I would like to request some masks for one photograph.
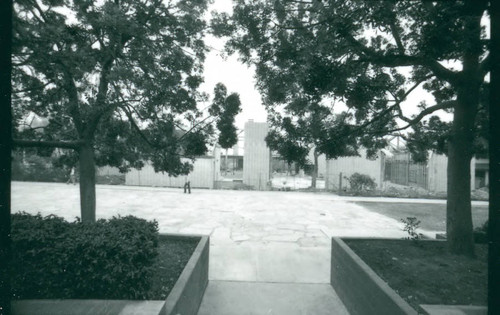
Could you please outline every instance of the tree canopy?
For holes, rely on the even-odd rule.
[[[299,109],[308,107],[301,99],[310,98],[323,102],[341,101],[345,109],[338,109],[342,119],[328,130],[328,144],[340,139],[354,137],[359,145],[367,147],[373,153],[385,144],[384,136],[414,127],[414,131],[408,137],[412,150],[419,153],[432,148],[447,152],[449,158],[448,175],[447,230],[450,247],[453,252],[472,255],[473,251],[470,206],[470,161],[476,149],[481,147],[476,139],[487,119],[479,119],[487,110],[481,95],[488,89],[485,77],[489,70],[488,41],[481,19],[487,15],[488,1],[455,1],[451,2],[407,1],[244,1],[235,1],[232,15],[221,13],[214,15],[212,22],[215,34],[228,37],[227,48],[229,52],[238,52],[244,62],[255,65],[259,89],[266,105],[275,107],[279,104],[296,104]],[[433,95],[435,104],[420,103],[418,113],[409,117],[405,109],[408,99],[419,86]],[[454,114],[453,123],[442,123],[438,118],[426,119],[441,109]]]
[[[218,143],[222,148],[227,149],[233,146],[238,142],[236,126],[234,124],[234,119],[237,114],[241,112],[241,103],[238,93],[232,93],[227,96],[227,89],[223,84],[219,83],[214,87],[214,95],[213,102],[209,110],[210,115],[218,117],[217,118],[216,126],[219,131]]]
[[[120,0],[112,1],[25,0],[14,3],[12,58],[13,66],[12,80],[15,146],[55,147],[77,151],[80,165],[82,220],[95,221],[95,164],[115,166],[126,172],[132,167],[139,168],[147,161],[151,161],[156,171],[163,171],[172,175],[187,174],[191,165],[180,158],[193,158],[206,152],[208,139],[215,129],[206,122],[196,104],[208,98],[197,90],[202,82],[203,63],[207,50],[203,38],[207,28],[204,16],[208,2],[204,0],[142,1]],[[49,119],[42,132],[18,128],[18,121],[31,112]]]
[[[308,111],[308,99],[343,102],[348,107],[346,125],[350,126],[347,135],[372,135],[363,141],[363,145],[379,147],[384,140],[370,142],[373,137],[398,132],[416,125],[429,115],[439,110],[453,110],[456,92],[448,80],[455,82],[460,73],[441,65],[446,62],[460,62],[464,48],[469,45],[468,37],[462,36],[466,21],[465,13],[481,17],[486,7],[486,2],[473,6],[477,12],[470,11],[463,2],[433,4],[429,2],[402,3],[394,1],[276,1],[271,4],[264,1],[235,1],[234,15],[216,14],[212,20],[216,34],[229,37],[226,48],[231,52],[238,52],[244,62],[255,64],[259,90],[262,92],[265,105],[275,107],[280,104],[287,104],[285,110],[295,115]],[[432,94],[437,105],[420,104],[421,112],[413,117],[404,116],[405,102],[413,91],[420,86]],[[477,44],[481,55],[486,51],[484,28]],[[487,71],[487,61],[485,57],[479,70],[483,79]]]
[[[318,169],[318,155],[323,154],[330,159],[358,155],[359,143],[355,137],[341,137],[339,125],[346,119],[345,115],[332,113],[330,108],[313,101],[298,100],[290,103],[283,107],[279,107],[267,106],[268,110],[268,121],[270,125],[270,130],[266,139],[267,146],[276,152],[290,165],[294,162],[301,168],[311,164],[313,165],[312,172],[312,181],[311,186],[315,188]],[[310,152],[313,152],[313,161],[310,161],[308,157]],[[297,103],[302,103],[298,107]]]
[[[202,81],[201,75],[203,58],[206,50],[202,38],[205,28],[202,15],[206,7],[205,1],[151,2],[120,1],[97,4],[93,1],[18,1],[15,6],[13,58],[14,113],[33,112],[50,120],[42,135],[44,140],[63,141],[69,146],[77,147],[77,140],[94,139],[98,164],[106,164],[126,169],[131,166],[137,166],[139,155],[134,153],[147,137],[151,149],[148,153],[159,169],[176,173],[176,168],[166,164],[164,159],[170,159],[178,153],[176,149],[180,144],[171,142],[175,129],[182,130],[180,119],[194,120],[190,117],[196,115],[196,103],[202,96],[196,89]],[[159,158],[159,150],[165,157]],[[162,150],[167,145],[171,150]]]

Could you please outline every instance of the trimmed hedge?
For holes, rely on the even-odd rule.
[[[153,264],[158,254],[158,225],[156,221],[151,222],[131,216],[117,217],[107,220],[99,220],[95,223],[68,222],[61,218],[53,215],[45,216],[21,213],[12,215],[12,291],[14,299],[145,299],[152,282],[153,272]]]

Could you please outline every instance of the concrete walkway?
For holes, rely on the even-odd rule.
[[[276,192],[213,190],[193,190],[193,194],[184,194],[181,189],[143,187],[97,185],[97,218],[108,218],[119,215],[133,215],[150,220],[157,220],[162,233],[204,234],[211,236],[210,261],[210,280],[249,281],[295,283],[329,283],[330,240],[332,236],[354,236],[403,237],[402,224],[398,221],[370,211],[349,201],[350,199],[330,194],[319,194],[295,192]],[[51,183],[12,182],[12,210],[35,213],[39,211],[44,215],[54,214],[72,221],[79,215],[79,186]]]
[[[211,281],[208,286],[203,300],[199,310],[198,315],[232,315],[239,314],[243,315],[256,314],[295,315],[326,315],[330,314],[341,315],[347,315],[349,314],[331,286],[327,284],[290,284],[278,283],[244,282]]]
[[[443,200],[343,197],[325,193],[193,190],[192,194],[183,194],[182,189],[97,185],[97,218],[108,218],[119,215],[133,215],[150,220],[157,220],[162,233],[210,234],[210,263],[209,277],[211,281],[200,314],[230,314],[233,309],[224,296],[241,296],[241,303],[255,299],[269,298],[261,306],[269,308],[264,314],[324,314],[315,308],[310,296],[302,292],[309,290],[317,290],[329,296],[325,305],[335,306],[331,314],[342,314],[345,310],[332,289],[328,290],[330,278],[330,241],[332,236],[389,237],[401,238],[407,234],[402,231],[403,224],[396,220],[370,211],[351,201],[422,202],[443,203]],[[54,214],[73,221],[76,216],[80,216],[78,186],[50,183],[12,182],[12,212],[23,211],[34,213],[40,211],[43,215]],[[301,305],[293,309],[305,311],[287,313],[290,302],[276,300],[281,295],[287,296]],[[245,313],[241,311],[236,314],[262,314],[258,312]],[[221,308],[213,311],[218,304]]]

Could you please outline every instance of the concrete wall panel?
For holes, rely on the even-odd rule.
[[[244,160],[243,161],[243,183],[254,187],[255,189],[262,190],[266,189],[267,182],[270,180],[270,157],[271,159],[270,151],[264,140],[267,135],[268,131],[267,123],[258,123],[250,121],[245,124]]]

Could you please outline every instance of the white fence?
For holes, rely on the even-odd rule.
[[[434,153],[430,153],[428,164],[428,190],[435,192],[447,192],[447,168],[448,158],[444,155],[439,155]],[[471,176],[471,190],[475,190],[475,173],[476,159],[472,158],[470,166]]]
[[[365,152],[360,152],[362,156],[358,157],[345,157],[326,161],[326,166],[325,185],[326,189],[331,189],[335,190],[338,189],[341,181],[342,188],[349,185],[348,181],[343,177],[349,177],[356,172],[370,176],[376,182],[377,187],[381,187],[383,182],[384,166],[384,153],[380,152],[375,160],[370,160],[365,157]]]
[[[218,149],[215,157],[206,156],[197,158],[194,163],[192,172],[188,175],[181,175],[177,177],[169,176],[165,173],[156,173],[152,165],[148,164],[144,166],[141,170],[137,170],[133,169],[126,174],[125,183],[127,185],[165,187],[183,187],[187,180],[189,180],[192,188],[214,188],[214,182],[220,178],[220,152]]]

